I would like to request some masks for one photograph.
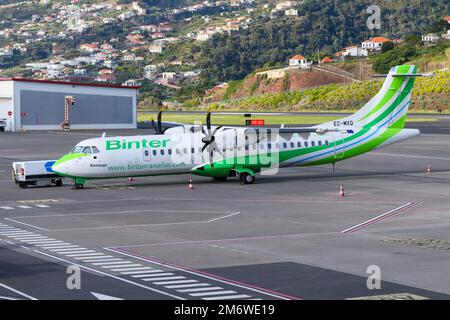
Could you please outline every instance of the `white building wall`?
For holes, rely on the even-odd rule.
[[[23,129],[28,130],[56,130],[61,129],[59,125],[22,125],[21,108],[21,90],[41,92],[61,93],[67,95],[86,95],[123,97],[132,98],[132,123],[90,124],[86,125],[76,124],[71,125],[71,129],[132,129],[137,127],[137,89],[129,89],[102,87],[73,85],[43,83],[35,82],[9,81],[0,81],[0,118],[8,118],[7,113],[12,106],[13,116],[10,122],[12,131],[19,131]],[[64,109],[64,100],[60,108]],[[84,116],[89,117],[89,113]]]
[[[7,126],[6,130],[10,131],[13,126],[14,120],[14,104],[13,85],[13,81],[0,81],[0,119],[7,119]],[[13,116],[8,116],[8,111],[13,111]]]

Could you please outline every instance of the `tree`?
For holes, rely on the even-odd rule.
[[[443,33],[450,29],[450,25],[447,20],[443,19],[439,19],[435,21],[434,21],[428,29],[428,33]]]
[[[390,41],[383,43],[381,50],[382,53],[384,53],[393,49],[394,49],[394,43]]]

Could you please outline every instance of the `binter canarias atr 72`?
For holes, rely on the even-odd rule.
[[[76,145],[70,153],[62,157],[53,165],[52,170],[59,175],[73,179],[75,188],[82,188],[87,180],[126,177],[148,176],[189,173],[213,178],[219,180],[237,176],[243,185],[255,182],[255,174],[275,174],[284,167],[309,166],[331,164],[419,135],[419,130],[404,128],[415,79],[419,75],[415,65],[402,65],[391,68],[381,89],[368,103],[355,113],[345,118],[310,127],[254,128],[211,125],[211,113],[208,112],[205,125],[191,125],[179,124],[162,130],[161,112],[155,125],[156,134],[141,136],[109,137],[104,136],[82,141]]]

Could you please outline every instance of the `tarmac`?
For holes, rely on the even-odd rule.
[[[136,178],[131,182],[126,179],[90,181],[84,190],[73,190],[68,180],[63,187],[33,187],[20,190],[11,179],[11,162],[21,160],[55,159],[67,152],[78,142],[102,134],[94,131],[5,133],[0,136],[0,299],[200,299],[204,300],[251,299],[450,299],[450,283],[447,273],[450,263],[450,212],[450,139],[445,128],[450,128],[446,120],[438,123],[413,123],[410,127],[420,127],[426,134],[337,164],[335,174],[330,166],[282,169],[277,176],[258,176],[254,185],[240,185],[236,178],[224,182],[213,182],[208,178],[185,175]],[[81,288],[69,288],[68,284],[73,268],[80,270]],[[380,285],[373,289],[371,273],[374,268],[380,272]],[[108,135],[136,134],[136,131],[107,131]],[[189,178],[193,178],[194,190],[189,190],[187,184]],[[345,191],[345,197],[338,195],[341,183]],[[429,164],[433,172],[426,172]]]

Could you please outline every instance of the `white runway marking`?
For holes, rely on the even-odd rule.
[[[409,209],[417,205],[419,203],[407,203],[407,204],[391,210],[366,221],[351,227],[340,232],[343,233],[352,233],[362,229],[378,223],[390,217],[401,213],[408,209]]]
[[[142,265],[141,264],[131,263],[133,264],[122,265],[104,266],[102,267],[105,268],[112,269],[113,272],[114,271],[122,271],[133,270],[130,268],[137,267],[142,267]],[[114,268],[119,268],[117,269],[113,269]]]
[[[188,284],[174,285],[164,286],[167,288],[172,289],[183,288],[200,287],[210,286],[210,284],[204,283],[191,283],[193,284]]]
[[[93,258],[99,259],[103,257],[106,258],[113,258],[113,256],[109,255],[104,255],[103,253],[99,253],[95,256],[91,256],[85,257],[87,256],[76,257],[73,259],[85,261],[89,259],[95,259]]]
[[[151,277],[155,278],[167,276],[173,276],[176,274],[169,272],[162,272],[162,271],[159,273],[150,274],[144,275],[137,275],[137,277],[145,278],[146,277],[153,278]],[[144,278],[143,280],[145,280]]]
[[[153,281],[151,282],[158,281],[175,280],[187,279],[183,276],[167,276],[169,277],[152,278],[144,278],[141,280],[146,281]]]
[[[21,296],[31,300],[37,300],[37,299],[25,293],[8,286],[4,284],[0,283],[0,286],[8,290],[20,295]]]
[[[160,276],[163,271],[161,270],[154,270],[158,272],[157,274],[145,273],[147,274],[139,274],[131,275],[132,277],[137,278],[143,278],[155,276]],[[122,274],[124,274],[123,271]]]
[[[76,247],[68,248],[60,248],[52,249],[49,251],[54,251],[60,253],[65,253],[63,254],[70,253],[74,253],[74,250],[87,250],[86,248],[75,246]]]
[[[98,258],[94,259],[83,259],[83,261],[87,263],[100,262],[106,262],[110,261],[108,262],[116,261],[120,261],[123,259],[117,258]]]
[[[137,267],[135,268],[127,268],[123,270],[116,269],[118,270],[115,271],[134,271],[147,270],[154,269],[150,267]]]
[[[154,284],[163,285],[168,288],[169,287],[165,285],[179,284],[194,283],[198,283],[198,281],[196,280],[179,280],[175,281],[171,281],[157,282]]]
[[[140,281],[150,283],[170,289],[169,286],[183,286],[190,285],[192,286],[183,288],[192,290],[186,292],[186,295],[195,293],[200,294],[199,297],[214,295],[220,295],[226,299],[230,296],[240,296],[251,297],[235,291],[205,283],[204,285],[198,281],[176,273],[172,270],[161,270],[128,260],[119,258],[66,242],[13,227],[13,229],[8,228],[6,232],[5,236],[27,244],[39,246],[57,254],[87,263],[91,263],[93,267],[106,269],[110,272],[118,272],[125,276],[125,274]],[[54,258],[61,261],[68,262],[67,260],[26,246],[20,246],[25,249]],[[186,299],[175,294],[172,294],[153,288],[153,291],[162,293],[178,299]],[[235,287],[242,287],[241,285],[233,283],[228,283],[223,280],[213,279],[216,282],[226,283]],[[218,219],[224,219],[240,213],[236,211]],[[70,262],[88,270],[95,270],[88,267]],[[169,269],[180,270],[169,265],[164,267]],[[8,226],[0,223],[0,228],[6,229]],[[106,274],[96,268],[95,273]],[[107,272],[107,275],[116,279],[117,277]],[[244,288],[251,290],[255,291],[255,288]],[[123,281],[127,281],[126,279],[118,278]],[[150,287],[140,285],[141,287],[148,288]],[[208,278],[205,274],[200,276]],[[217,221],[217,218],[211,220]],[[207,287],[211,289],[203,289]],[[194,289],[204,288],[200,290]]]
[[[283,294],[260,288],[229,280],[216,277],[207,273],[194,270],[170,263],[166,261],[162,262],[156,259],[152,259],[147,257],[143,257],[139,255],[135,255],[116,248],[103,248],[109,251],[114,252],[133,258],[149,262],[153,264],[172,269],[197,276],[213,281],[222,283],[237,288],[245,289],[249,291],[256,292],[263,295],[281,299],[286,300],[295,299],[295,297],[290,297]],[[164,285],[179,284],[169,281],[160,281],[158,282],[152,282],[155,284],[160,285]],[[173,279],[176,281],[190,281],[197,282],[199,281],[189,279],[183,280],[179,280]],[[242,295],[247,297],[250,298],[250,296]],[[154,278],[153,281],[157,281]],[[233,293],[237,293],[234,290]]]
[[[245,299],[251,297],[247,295],[230,295],[232,296],[227,296],[209,297],[205,297],[202,299],[207,300],[223,300],[227,299],[232,300],[241,299]]]
[[[127,283],[142,288],[146,289],[150,291],[156,292],[166,296],[181,300],[185,300],[185,299],[179,296],[166,292],[162,291],[158,289],[146,286],[139,283],[118,277],[99,270],[94,269],[80,264],[74,264],[81,268],[96,273]],[[69,265],[73,265],[74,263],[70,261],[51,255],[41,251],[33,250],[34,251],[38,253],[64,262],[68,264]]]
[[[132,262],[130,261],[117,261],[113,262],[102,262],[92,263],[92,264],[97,266],[110,265],[115,265],[115,266],[123,264],[129,264]]]
[[[144,274],[154,273],[163,272],[160,270],[151,268],[149,266],[147,270],[129,271],[121,272],[122,274],[127,275],[135,276]]]
[[[188,294],[194,297],[212,296],[215,295],[223,295],[234,294],[237,292],[230,290],[227,290],[223,291],[207,292],[195,293]]]
[[[179,292],[185,293],[194,292],[210,291],[215,290],[223,290],[223,288],[221,287],[197,287],[199,288],[182,289],[176,290]]]

